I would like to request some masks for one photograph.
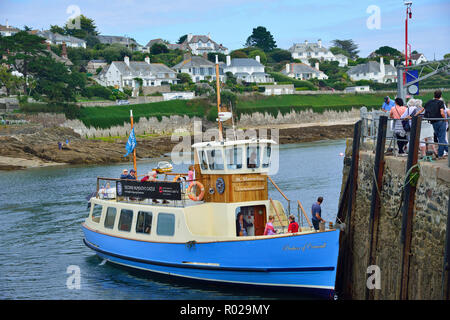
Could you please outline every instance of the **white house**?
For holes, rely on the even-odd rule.
[[[289,50],[293,59],[299,59],[301,62],[309,65],[309,59],[314,58],[323,61],[339,61],[339,66],[344,66],[348,65],[348,60],[344,55],[339,55],[339,58],[334,55],[331,51],[322,45],[322,41],[319,39],[317,43],[310,43],[306,39],[304,43],[294,43]]]
[[[6,26],[2,25],[0,25],[0,35],[3,36],[11,36],[19,32],[20,30],[16,28],[9,26],[8,20],[6,20]]]
[[[103,69],[95,79],[102,85],[107,86],[114,86],[118,88],[128,87],[135,88],[139,88],[139,82],[136,78],[142,79],[142,87],[155,86],[160,86],[164,84],[176,84],[178,80],[175,72],[163,64],[157,63],[150,63],[149,57],[146,57],[144,62],[140,61],[130,61],[129,57],[125,56],[124,61],[114,61],[108,66]]]
[[[228,54],[228,49],[221,44],[217,43],[211,39],[210,34],[206,35],[196,35],[188,34],[186,39],[180,46],[180,50],[190,50],[193,55],[202,55],[205,53],[215,52],[218,53]]]
[[[235,58],[231,59],[231,57],[227,55],[226,59],[226,63],[223,67],[224,69],[224,73],[231,72],[235,76],[237,80],[253,83],[263,83],[273,81],[265,72],[265,67],[260,62],[260,56],[256,56],[255,59],[245,58]]]
[[[417,64],[423,63],[428,61],[424,55],[420,53],[416,53],[418,54],[411,54],[411,59],[410,59],[412,64],[415,65],[419,65]]]
[[[323,72],[319,70],[319,63],[316,63],[314,68],[306,64],[302,63],[290,63],[286,64],[284,70],[280,71],[285,75],[300,80],[308,80],[316,78],[320,80],[328,79],[328,76]]]
[[[186,54],[183,61],[172,67],[178,73],[185,73],[189,74],[194,82],[198,82],[203,80],[207,80],[211,81],[216,79],[216,73],[215,64],[208,60],[203,57],[197,56],[191,56],[190,54]],[[223,68],[219,65],[219,79],[223,82],[225,77]]]
[[[46,30],[47,31],[37,31],[35,34],[46,39],[46,42],[53,45],[61,45],[65,43],[67,47],[80,48],[86,48],[86,41],[83,40],[72,36],[69,36],[63,35]]]
[[[334,60],[339,62],[339,67],[344,67],[348,65],[348,57],[342,54],[336,54],[335,57],[336,60]]]
[[[108,44],[110,45],[115,44],[119,44],[124,46],[132,51],[134,51],[149,52],[149,48],[145,46],[143,46],[138,43],[132,38],[124,36],[119,36],[101,35],[97,35],[97,39],[103,44]]]
[[[388,83],[397,82],[397,71],[394,65],[394,60],[390,60],[390,64],[385,64],[382,56],[379,62],[375,61],[371,61],[351,67],[347,73],[353,81],[364,80],[369,80],[381,83]]]
[[[293,84],[289,84],[283,85],[274,84],[272,85],[264,85],[260,86],[265,88],[264,93],[264,95],[275,95],[290,94],[294,94],[295,90],[294,86]]]

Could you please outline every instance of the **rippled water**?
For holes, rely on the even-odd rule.
[[[165,276],[149,274],[121,268],[102,262],[82,241],[81,224],[88,213],[85,198],[88,193],[95,190],[97,176],[118,176],[126,164],[102,166],[71,166],[46,168],[0,173],[0,299],[252,299],[303,298],[296,293],[279,291],[241,288],[235,290],[233,286],[225,286],[175,279]],[[327,220],[334,220],[338,204],[342,176],[343,158],[338,155],[345,150],[345,140],[285,145],[280,146],[280,170],[272,178],[292,201],[292,213],[297,214],[296,199],[300,200],[308,214],[312,205],[320,195],[324,197],[322,216]],[[66,268],[71,265],[79,266],[81,273],[81,289],[69,290],[66,285],[69,275]],[[143,161],[138,163],[138,170],[143,173],[154,167],[157,161]],[[269,187],[269,196],[287,204],[274,188]],[[174,172],[187,172],[187,165],[174,166]]]

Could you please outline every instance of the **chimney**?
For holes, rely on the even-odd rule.
[[[150,64],[150,60],[149,56],[146,56],[145,58],[145,62],[148,64]]]
[[[191,40],[193,36],[192,33],[189,33],[187,36],[187,42],[191,42],[189,41]]]
[[[209,32],[207,35],[209,40],[210,38],[211,40],[210,34]]]
[[[61,57],[64,57],[62,58],[68,59],[67,52],[66,43],[64,42],[62,42],[62,52]]]
[[[315,65],[315,69],[319,70],[319,62],[316,62]]]
[[[47,48],[48,51],[52,51],[51,50],[50,42],[49,41],[45,41]]]
[[[207,52],[203,52],[203,53],[202,55],[205,60],[206,58],[207,60],[208,56]]]
[[[383,57],[380,57],[380,70],[381,74],[385,74],[385,68],[384,61]]]
[[[290,72],[290,64],[288,64],[290,63],[286,64],[286,73],[289,74]]]
[[[183,60],[187,60],[191,58],[191,54],[189,53],[185,53],[183,57]]]
[[[226,57],[226,65],[229,66],[231,65],[231,58],[228,54]]]
[[[260,62],[260,57],[258,54],[255,58],[255,59],[259,64]]]
[[[308,45],[308,40],[305,40],[305,45]]]
[[[319,48],[322,48],[322,40],[320,39],[319,38],[318,43]]]
[[[125,64],[128,66],[129,66],[129,61],[130,63],[129,58],[128,56],[125,56],[124,59]]]
[[[7,18],[6,21],[6,28],[9,28],[9,23]]]
[[[392,58],[390,61],[390,65],[394,67],[395,67],[394,62],[394,61]]]

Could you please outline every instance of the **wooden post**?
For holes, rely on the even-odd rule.
[[[375,265],[375,254],[377,246],[378,236],[378,229],[380,213],[380,202],[381,204],[380,193],[382,188],[382,184],[384,169],[384,155],[386,140],[387,120],[387,116],[381,116],[379,120],[377,138],[376,150],[374,168],[374,173],[376,176],[373,180],[372,195],[369,225],[370,244],[369,253],[368,266]],[[366,299],[374,299],[374,290],[369,290],[367,287],[366,292]]]
[[[345,232],[340,232],[339,244],[339,253],[337,267],[335,287],[335,291],[340,298],[347,299],[351,299],[352,293],[352,258],[353,260],[352,251],[353,242],[352,231],[352,225],[351,221],[354,204],[354,200],[356,195],[358,171],[361,133],[361,119],[355,123],[354,130],[351,168],[349,174],[350,175],[349,184],[349,189],[347,194],[347,198],[344,202],[347,206],[347,214],[343,209],[342,219],[346,224]]]
[[[450,198],[449,196],[448,207],[447,223],[446,232],[446,236],[444,256],[443,274],[442,281],[442,299],[445,300],[450,300]]]
[[[412,184],[410,180],[411,175],[418,173],[417,167],[411,168],[417,164],[418,158],[421,123],[421,117],[416,116],[412,118],[412,124],[410,134],[408,157],[406,171],[406,183],[404,191],[405,196],[403,206],[402,226],[401,241],[403,245],[402,270],[401,277],[400,300],[408,300],[408,293],[409,271],[410,263],[411,245],[415,198],[416,184],[416,179]]]

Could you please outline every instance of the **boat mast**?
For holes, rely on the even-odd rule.
[[[134,148],[133,151],[133,163],[136,176],[137,176],[137,172],[136,159],[136,148]],[[131,108],[130,110],[131,127],[131,130],[133,130],[133,114]]]
[[[219,140],[222,141],[223,141],[223,134],[222,123],[219,117],[219,113],[221,112],[220,107],[221,102],[220,97],[220,85],[219,70],[219,66],[218,55],[215,56],[216,62],[216,79],[217,97],[217,101],[218,115],[219,135]]]

